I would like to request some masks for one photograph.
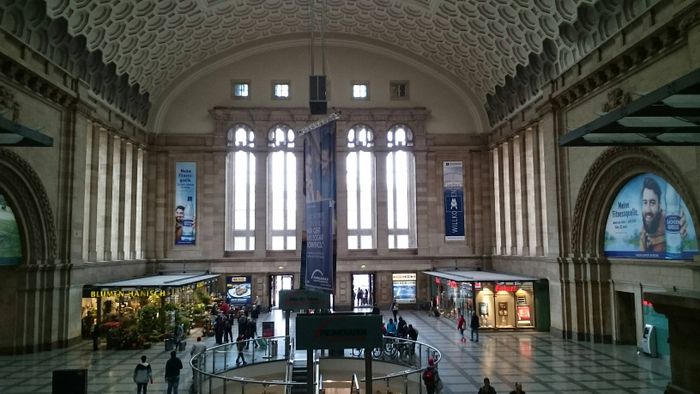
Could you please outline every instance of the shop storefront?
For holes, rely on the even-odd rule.
[[[478,313],[481,329],[528,329],[549,330],[548,281],[534,278],[481,271],[429,271],[424,273],[431,276],[430,293],[433,305],[443,316],[456,319],[460,315],[464,315],[468,320],[472,313]]]
[[[206,321],[206,309],[201,298],[208,299],[211,293],[217,289],[217,283],[220,275],[203,273],[184,273],[180,274],[167,274],[107,283],[87,285],[83,287],[81,320],[83,337],[90,337],[96,326],[100,327],[101,335],[106,337],[110,331],[125,335],[129,331],[145,338],[155,331],[164,336],[177,323],[186,322],[187,328]]]

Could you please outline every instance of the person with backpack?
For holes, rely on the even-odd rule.
[[[422,378],[424,383],[428,394],[438,394],[439,392],[440,378],[436,367],[435,366],[434,360],[432,357],[428,359],[428,367],[423,371]]]
[[[137,385],[137,394],[147,394],[147,386],[150,381],[151,385],[153,382],[151,365],[147,361],[147,356],[143,355],[141,358],[141,362],[137,364],[134,370],[133,375],[133,380]]]

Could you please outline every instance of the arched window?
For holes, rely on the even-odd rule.
[[[296,246],[296,159],[294,151],[295,132],[286,125],[280,124],[269,129],[267,141],[270,152],[268,156],[268,175],[267,196],[268,200],[267,229],[267,246],[269,250],[294,250]]]
[[[387,133],[387,146],[389,150],[386,161],[388,235],[388,245],[389,249],[415,248],[417,243],[416,238],[415,171],[415,161],[413,151],[406,149],[413,146],[413,132],[405,125],[398,124],[392,127]]]
[[[375,156],[372,150],[374,143],[374,132],[366,125],[359,124],[352,127],[347,134],[347,145],[349,152],[346,159],[347,207],[347,217],[348,249],[371,249],[376,248],[375,171]]]
[[[254,148],[254,133],[247,125],[239,124],[228,130],[227,141],[228,152],[227,156],[226,195],[226,222],[225,247],[227,251],[251,251],[255,249],[255,182],[256,160],[251,148]]]

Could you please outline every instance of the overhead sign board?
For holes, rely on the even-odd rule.
[[[373,348],[382,346],[382,317],[378,315],[363,314],[353,315],[327,314],[311,314],[307,315],[298,315],[296,319],[296,349],[336,349],[359,348]]]
[[[318,309],[330,309],[330,296],[328,293],[303,289],[296,289],[292,290],[279,290],[279,305],[280,309],[285,310]]]

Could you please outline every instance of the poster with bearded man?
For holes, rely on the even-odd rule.
[[[604,249],[605,255],[611,257],[680,260],[691,260],[698,252],[697,238],[692,218],[684,201],[673,187],[666,180],[655,174],[645,173],[632,178],[620,189],[611,206],[606,225]]]

